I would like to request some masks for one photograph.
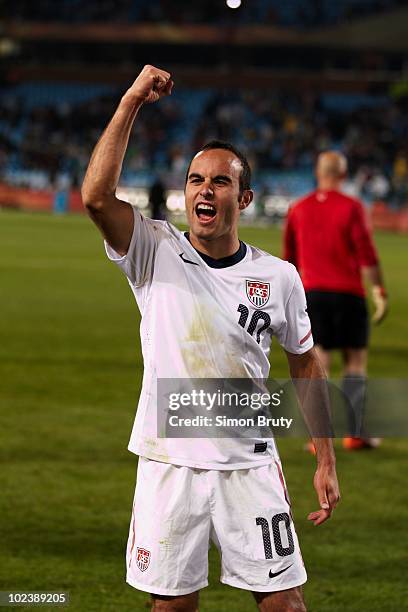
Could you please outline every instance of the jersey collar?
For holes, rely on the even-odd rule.
[[[240,240],[240,245],[238,250],[232,255],[218,259],[215,259],[206,254],[202,253],[196,249],[195,250],[197,253],[209,267],[214,268],[224,268],[232,266],[240,262],[245,256],[247,251],[247,247],[245,243]],[[184,235],[191,244],[189,236],[189,232],[185,232]]]

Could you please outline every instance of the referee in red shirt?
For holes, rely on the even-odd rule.
[[[349,437],[344,439],[344,447],[352,450],[376,446],[376,439],[364,437],[362,429],[368,353],[369,323],[363,276],[370,281],[375,309],[372,321],[379,324],[387,313],[387,299],[377,252],[368,228],[363,207],[359,201],[344,194],[340,190],[347,173],[347,160],[341,153],[329,151],[319,155],[316,167],[317,190],[295,203],[289,211],[284,234],[284,258],[294,264],[300,273],[304,285],[316,348],[327,373],[329,373],[332,349],[340,349],[343,361],[343,391],[348,401],[348,419]]]

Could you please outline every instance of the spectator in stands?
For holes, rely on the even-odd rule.
[[[149,192],[149,202],[151,214],[151,218],[158,220],[166,220],[165,204],[166,206],[166,193],[165,188],[163,183],[159,177],[157,177],[151,186]]]
[[[393,175],[392,180],[394,192],[393,200],[397,208],[400,208],[408,203],[408,154],[407,150],[400,150],[398,152],[393,165]]]
[[[405,146],[407,127],[406,113],[395,102],[363,112],[335,111],[326,109],[317,95],[306,93],[298,95],[252,90],[237,92],[215,92],[202,98],[194,93],[168,102],[159,109],[146,109],[146,124],[136,126],[137,144],[129,148],[125,162],[123,178],[135,183],[135,174],[143,174],[143,181],[164,170],[168,171],[167,184],[182,189],[186,164],[191,155],[207,141],[216,138],[228,138],[251,152],[251,161],[256,170],[255,179],[264,184],[270,181],[267,175],[276,170],[288,171],[292,173],[310,171],[317,154],[339,142],[347,152],[352,177],[359,177],[354,186],[356,195],[391,197],[383,190],[387,181],[392,183],[392,200],[400,207],[407,202],[407,156]],[[60,104],[44,105],[26,108],[19,97],[4,94],[0,102],[0,131],[9,146],[2,146],[2,173],[4,180],[18,184],[38,184],[38,175],[42,175],[42,185],[47,186],[52,176],[60,172],[71,172],[73,185],[80,182],[94,141],[98,139],[101,125],[106,124],[116,102],[116,95],[97,97],[82,104],[62,99]],[[383,178],[365,186],[379,167]],[[174,129],[169,135],[164,128],[171,123]],[[191,121],[192,106],[197,116]]]

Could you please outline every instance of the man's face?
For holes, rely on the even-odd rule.
[[[239,219],[240,211],[248,206],[252,199],[252,194],[251,190],[245,190],[240,196],[240,185],[239,181],[242,170],[241,162],[232,152],[222,149],[213,149],[199,152],[192,160],[187,179],[185,193],[186,213],[191,233],[201,240],[214,240],[228,234],[236,233]]]

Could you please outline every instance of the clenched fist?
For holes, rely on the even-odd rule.
[[[173,84],[170,73],[150,65],[146,65],[127,92],[126,96],[131,98],[136,102],[142,104],[155,102],[160,99],[160,98],[171,94]]]

